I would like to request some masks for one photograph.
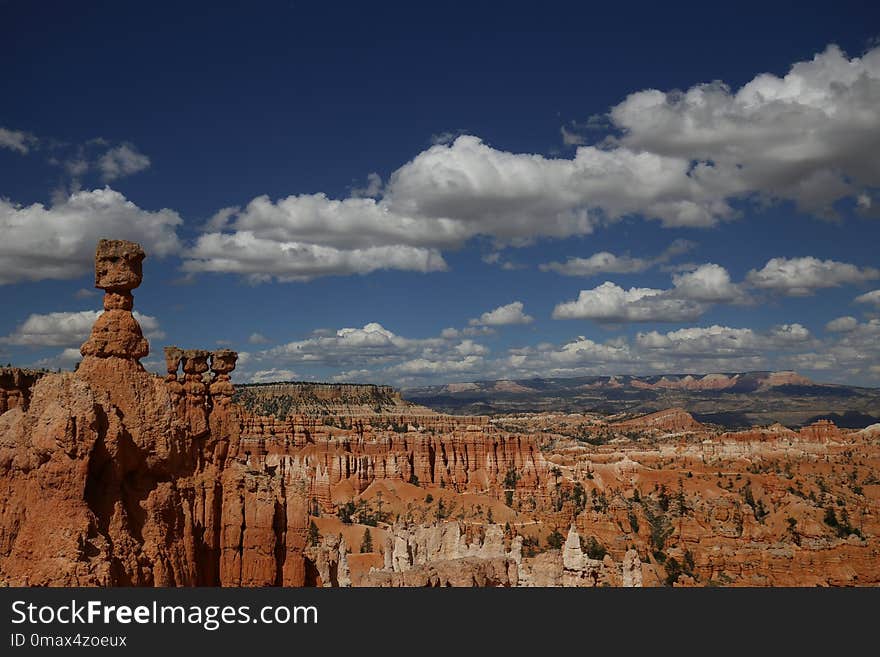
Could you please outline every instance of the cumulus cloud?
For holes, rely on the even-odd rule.
[[[805,370],[808,366],[811,360],[814,365],[811,369],[836,371],[844,381],[850,381],[854,375],[868,371],[870,367],[880,362],[880,319],[875,318],[865,322],[853,324],[847,321],[847,330],[838,333],[836,337],[821,344],[821,349],[790,357],[790,361],[796,366],[799,358]],[[827,363],[821,367],[816,363]]]
[[[63,202],[47,207],[39,203],[28,206],[18,206],[0,198],[0,232],[4,236],[0,243],[0,285],[26,280],[63,279],[78,277],[93,268],[95,245],[99,238],[110,236],[136,241],[142,244],[151,257],[160,257],[178,252],[180,244],[175,230],[183,222],[176,212],[167,209],[148,211],[140,208],[112,189],[107,188],[73,194]]]
[[[739,355],[745,351],[753,352],[758,346],[758,336],[749,328],[732,328],[724,326],[714,325],[709,327],[691,327],[665,333],[654,331],[639,333],[636,337],[637,345],[645,349],[671,352],[678,356],[686,355],[690,356],[717,357]]]
[[[97,161],[97,166],[101,173],[102,179],[107,182],[142,171],[150,166],[150,158],[142,153],[134,146],[130,144],[124,143],[107,150]]]
[[[599,225],[631,216],[660,220],[666,226],[710,226],[737,217],[731,202],[789,200],[820,217],[833,213],[836,201],[851,199],[861,211],[871,210],[880,179],[877,155],[880,138],[880,47],[851,59],[833,45],[809,61],[796,62],[784,77],[762,73],[736,91],[719,82],[701,83],[683,91],[640,90],[628,96],[607,113],[613,135],[597,144],[580,143],[570,157],[550,157],[495,148],[474,135],[444,134],[382,181],[375,172],[347,198],[332,199],[323,194],[302,194],[274,200],[259,195],[242,209],[227,209],[214,218],[186,255],[185,268],[191,272],[233,272],[253,279],[303,280],[323,275],[365,273],[382,269],[441,272],[446,266],[440,251],[457,247],[477,236],[490,237],[496,245],[521,246],[539,239],[588,235]],[[92,170],[109,181],[147,168],[150,159],[131,144],[95,139],[82,150],[54,158],[74,180],[70,189],[78,190],[79,178]],[[582,260],[547,264],[550,269],[579,276],[602,271],[633,272],[650,265],[637,258],[603,252]],[[29,146],[21,132],[3,129],[0,144],[19,152]],[[570,145],[586,140],[566,128]]]
[[[524,304],[518,300],[511,303],[498,307],[490,311],[484,312],[479,318],[473,319],[469,322],[471,326],[500,326],[522,324],[527,324],[534,321],[533,317],[524,313]]]
[[[825,326],[826,331],[833,332],[846,332],[851,331],[858,327],[859,322],[855,317],[849,316],[843,316],[828,322]]]
[[[188,270],[242,273],[253,279],[301,280],[320,275],[362,273],[384,268],[434,272],[445,268],[440,252],[479,236],[491,238],[496,246],[522,246],[540,239],[589,235],[599,225],[631,216],[660,220],[666,226],[707,227],[737,217],[732,201],[788,199],[816,215],[828,215],[836,201],[850,197],[862,208],[870,208],[873,191],[880,186],[880,167],[875,156],[880,139],[880,47],[851,60],[833,45],[812,60],[796,63],[784,77],[762,73],[735,92],[720,82],[697,85],[683,92],[648,90],[632,93],[608,113],[614,135],[598,144],[580,144],[570,158],[511,152],[493,147],[474,135],[447,133],[390,174],[384,186],[376,173],[369,176],[367,186],[340,200],[321,194],[301,194],[275,200],[260,195],[241,209],[229,209],[202,235],[187,256]],[[637,258],[603,252],[586,259],[546,265],[550,269],[573,275],[588,275],[601,271],[636,272],[652,265]],[[585,140],[566,128],[563,135],[571,145]]]
[[[697,356],[709,358],[719,358],[758,353],[765,349],[785,347],[810,341],[812,337],[808,329],[797,323],[776,326],[766,333],[759,333],[749,328],[734,328],[716,325],[705,327],[690,327],[664,333],[653,331],[636,334],[636,343],[639,347],[650,350],[661,350],[676,356]]]
[[[621,335],[602,342],[582,336],[558,345],[543,343],[536,346],[512,348],[502,357],[486,360],[480,378],[520,378],[596,374],[701,373],[780,369],[794,369],[821,373],[826,381],[829,377],[852,382],[854,375],[867,375],[880,358],[880,318],[861,323],[845,322],[847,330],[819,340],[806,326],[796,322],[781,324],[763,330],[718,325],[695,326],[664,332],[654,330],[637,333],[633,340]]]
[[[560,127],[560,132],[564,146],[578,146],[586,143],[586,138],[573,130],[568,129],[565,125]]]
[[[92,327],[103,311],[87,311],[73,312],[55,312],[44,314],[31,314],[10,335],[0,338],[0,343],[18,346],[37,347],[68,346],[81,345],[89,335]],[[147,338],[157,338],[165,337],[156,318],[134,311],[134,314]]]
[[[699,266],[692,271],[673,275],[673,282],[676,295],[682,298],[703,302],[715,303],[741,301],[746,297],[740,287],[732,282],[729,273],[725,268],[713,263],[708,263]]]
[[[612,340],[605,343],[599,343],[580,335],[578,338],[562,345],[557,349],[547,349],[543,350],[547,355],[550,361],[555,363],[569,366],[588,363],[606,363],[632,361],[634,357],[628,344],[622,340]]]
[[[484,360],[481,356],[470,355],[455,359],[448,359],[432,360],[424,358],[419,358],[405,361],[388,369],[389,373],[415,375],[439,375],[452,373],[457,374],[465,372],[474,373],[478,372],[484,364]]]
[[[352,189],[352,196],[358,198],[373,198],[380,195],[383,187],[383,183],[381,178],[378,173],[373,172],[367,175],[367,183],[365,187],[357,187]]]
[[[49,369],[70,369],[83,358],[81,355],[78,348],[66,348],[53,356],[40,359],[34,363],[34,367]]]
[[[880,278],[880,270],[870,267],[861,268],[852,264],[829,260],[821,260],[811,256],[794,258],[779,257],[770,259],[761,270],[751,270],[746,277],[747,282],[753,287],[791,296],[807,296],[813,293],[816,289],[836,287],[846,284],[856,284]]]
[[[336,330],[321,330],[313,332],[309,337],[250,354],[247,364],[238,371],[241,378],[253,380],[258,374],[261,381],[277,380],[279,370],[293,369],[307,378],[345,380],[347,375],[361,381],[376,381],[399,380],[450,374],[476,373],[484,367],[490,351],[486,346],[472,337],[463,337],[464,332],[454,329],[444,330],[441,335],[423,338],[411,338],[400,335],[375,322],[370,322],[361,327],[349,327]]]
[[[694,373],[747,371],[759,369],[793,369],[822,372],[827,376],[865,372],[880,359],[880,318],[861,323],[846,321],[843,329],[819,340],[807,327],[795,321],[761,329],[716,325],[687,327],[666,332],[655,330],[640,332],[631,338],[621,335],[601,341],[584,335],[555,344],[545,342],[534,345],[513,347],[493,355],[487,346],[474,339],[463,339],[459,330],[446,330],[438,337],[406,338],[374,322],[359,328],[319,331],[305,339],[254,354],[239,374],[243,379],[266,381],[288,379],[388,382],[400,385],[418,385],[431,382],[601,374]],[[298,375],[280,374],[295,371]]]
[[[283,368],[270,368],[268,369],[260,370],[253,372],[249,378],[249,383],[266,383],[286,381],[294,381],[300,378],[294,370]]]
[[[647,288],[631,288],[627,290],[611,282],[607,281],[601,285],[591,290],[581,290],[576,300],[560,303],[554,309],[552,315],[554,319],[587,319],[612,323],[657,321],[664,322],[690,321],[700,316],[706,310],[702,304],[688,299],[675,297],[666,290]]]
[[[37,138],[31,134],[27,132],[9,129],[0,127],[0,148],[5,148],[16,152],[23,155],[27,155],[32,146],[38,142]]]
[[[350,367],[378,363],[389,362],[397,358],[418,353],[424,349],[443,346],[446,342],[443,338],[411,339],[400,336],[387,329],[379,323],[371,322],[360,328],[342,328],[328,334],[324,332],[316,332],[312,337],[280,345],[266,351],[257,353],[255,357],[274,361]]]
[[[601,273],[640,273],[660,264],[668,262],[674,257],[682,254],[694,248],[696,244],[687,240],[681,239],[675,241],[658,256],[647,258],[632,257],[626,254],[622,255],[616,255],[606,251],[598,252],[586,258],[570,257],[563,263],[553,262],[538,265],[542,271],[553,271],[566,276],[580,276],[585,277],[594,276]]]
[[[659,218],[672,225],[709,225],[733,214],[726,203],[692,186],[688,175],[689,163],[682,159],[668,158],[644,151],[636,152],[626,148],[606,149],[588,146],[578,148],[573,158],[546,158],[540,155],[508,152],[493,148],[475,136],[463,136],[446,145],[436,145],[420,154],[392,174],[385,200],[392,212],[434,220],[447,218],[469,233],[488,235],[506,243],[524,244],[538,237],[565,237],[590,233],[599,222],[637,213],[650,218]]]
[[[522,155],[492,149],[476,137],[462,136],[451,143],[432,146],[393,173],[381,199],[364,198],[330,199],[323,194],[293,196],[274,202],[267,197],[257,197],[242,210],[226,209],[188,253],[185,267],[191,271],[223,271],[293,280],[334,273],[363,273],[384,267],[422,271],[442,270],[446,265],[437,249],[457,247],[479,234],[491,237],[501,244],[524,245],[540,237],[560,238],[591,233],[600,216],[614,218],[639,211],[642,200],[649,199],[647,212],[676,218],[708,212],[728,213],[713,201],[701,210],[698,202],[669,200],[669,186],[687,186],[686,163],[668,163],[647,153],[607,152],[595,148],[581,149],[574,160],[551,160],[538,155]],[[306,265],[304,274],[290,259],[291,250],[308,263],[319,258],[323,266]],[[595,219],[587,209],[593,197],[602,208]],[[314,256],[323,249],[330,249],[333,257]],[[372,263],[353,265],[352,260]]]
[[[817,214],[833,214],[833,202],[845,197],[857,197],[880,185],[880,168],[876,156],[880,140],[880,48],[874,48],[861,57],[849,58],[833,44],[809,61],[795,63],[784,77],[762,73],[735,92],[721,82],[702,83],[682,92],[665,92],[653,89],[634,93],[610,111],[611,120],[622,133],[616,143],[621,147],[647,151],[664,157],[683,158],[699,162],[692,173],[693,182],[724,196],[756,194],[795,201],[803,210]]]
[[[307,281],[323,275],[366,274],[383,269],[392,269],[422,272],[444,271],[448,268],[442,256],[437,250],[405,246],[378,246],[350,249],[300,242],[284,242],[258,237],[251,231],[230,234],[212,233],[200,236],[193,248],[187,252],[187,259],[182,266],[185,272],[230,272],[245,275],[254,283],[274,278],[280,281]]]
[[[872,304],[876,306],[880,306],[880,289],[874,290],[861,295],[855,298],[855,301],[859,303],[865,303]]]
[[[249,336],[248,341],[251,344],[259,345],[260,344],[267,344],[271,341],[267,337],[262,334],[258,332],[254,332]]]

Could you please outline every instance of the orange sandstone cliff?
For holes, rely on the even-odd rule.
[[[232,393],[228,375],[235,363],[231,352],[185,352],[169,359],[183,362],[185,381],[165,381],[144,371],[139,361],[150,349],[132,312],[132,292],[141,282],[142,249],[132,242],[101,240],[96,252],[96,287],[105,290],[104,309],[81,351],[84,358],[76,372],[43,376],[29,389],[29,404],[14,406],[0,417],[0,576],[9,585],[303,585],[306,521],[305,485],[294,471],[273,478],[226,457],[237,446],[239,431],[238,409],[229,402]],[[213,369],[213,377],[205,380],[208,369]]]

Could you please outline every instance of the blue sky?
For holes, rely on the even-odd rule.
[[[769,3],[588,6],[584,3],[455,3],[433,8],[401,4],[263,2],[243,7],[171,4],[2,2],[0,137],[0,362],[70,368],[101,301],[92,290],[91,257],[97,237],[136,238],[149,252],[135,304],[154,350],[146,365],[157,369],[160,346],[231,347],[244,352],[237,380],[324,379],[389,382],[406,386],[473,379],[558,375],[795,369],[820,381],[880,385],[880,239],[880,57],[877,8],[866,2],[785,5]]]

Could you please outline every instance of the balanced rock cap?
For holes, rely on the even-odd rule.
[[[95,258],[95,287],[109,292],[126,292],[138,287],[142,281],[142,263],[145,257],[145,252],[139,244],[124,240],[114,240],[102,239],[98,242]]]

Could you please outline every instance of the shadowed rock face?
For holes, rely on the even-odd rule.
[[[45,373],[38,371],[9,367],[0,369],[0,413],[4,413],[8,410],[19,407],[26,408],[30,400],[31,390],[34,385]]]
[[[166,351],[167,380],[146,373],[139,361],[150,350],[132,313],[133,291],[141,282],[144,251],[132,242],[101,240],[96,251],[96,286],[105,290],[104,311],[81,350],[84,359],[75,373],[46,375],[26,387],[30,404],[5,404],[0,421],[0,581],[14,585],[228,585],[303,585],[305,580],[303,551],[307,513],[299,472],[274,476],[250,470],[243,462],[225,457],[237,450],[241,422],[236,405],[229,404],[229,374],[235,366],[235,352],[223,351],[213,357],[218,386],[217,404],[202,376],[208,369],[209,351]],[[179,363],[184,362],[185,388],[176,380]]]

